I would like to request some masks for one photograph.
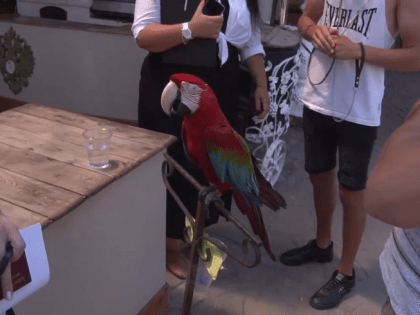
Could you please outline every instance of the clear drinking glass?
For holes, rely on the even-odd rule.
[[[86,141],[86,146],[89,162],[89,166],[94,168],[101,169],[109,167],[109,152],[110,140],[112,135],[111,131],[105,128],[97,128],[93,129],[87,130],[83,133],[83,135]]]

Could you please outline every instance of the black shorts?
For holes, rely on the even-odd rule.
[[[304,106],[303,115],[303,127],[305,139],[305,169],[308,173],[313,174],[323,173],[331,170],[335,168],[337,159],[336,154],[338,148],[339,160],[338,180],[341,185],[350,190],[365,190],[367,179],[369,162],[372,154],[374,143],[377,137],[377,127],[366,126],[346,121],[338,122],[332,117],[315,112]]]

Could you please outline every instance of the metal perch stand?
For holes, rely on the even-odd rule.
[[[260,249],[262,242],[258,240],[246,230],[238,220],[227,210],[214,185],[206,186],[201,185],[171,157],[167,154],[164,154],[165,160],[162,165],[162,172],[163,180],[168,191],[174,198],[188,219],[192,222],[193,238],[192,243],[188,236],[188,226],[184,231],[184,238],[191,246],[191,251],[190,255],[191,267],[186,282],[182,311],[182,315],[190,315],[195,284],[198,261],[199,258],[205,261],[211,260],[211,252],[207,249],[205,257],[202,253],[201,248],[203,238],[210,242],[222,251],[245,267],[252,268],[258,265],[261,260],[261,254]],[[245,256],[249,252],[248,247],[250,244],[253,249],[255,254],[255,261],[247,261],[238,255],[231,251],[219,241],[209,236],[204,236],[204,228],[205,220],[208,215],[211,206],[215,207],[245,235],[242,244],[242,250]],[[196,218],[193,218],[173,189],[169,183],[168,179],[173,173],[175,169],[181,173],[198,191],[198,201]]]

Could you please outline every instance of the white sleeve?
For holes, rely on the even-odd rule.
[[[161,23],[160,12],[160,0],[136,0],[135,7],[134,17],[134,21],[132,27],[132,32],[135,39],[136,39],[141,30],[146,26],[150,24],[156,24]]]
[[[265,57],[265,52],[263,46],[261,42],[261,32],[260,28],[257,26],[253,29],[251,36],[248,41],[245,45],[241,50],[241,60],[244,61],[248,58],[254,55],[259,54],[263,54]]]

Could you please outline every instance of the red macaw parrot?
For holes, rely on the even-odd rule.
[[[175,114],[184,115],[182,127],[182,138],[189,158],[195,163],[197,167],[202,169],[208,182],[215,184],[221,195],[231,190],[235,201],[241,212],[248,217],[253,230],[261,239],[265,248],[271,259],[275,261],[275,257],[271,250],[269,240],[266,232],[260,208],[264,203],[273,210],[277,210],[281,207],[286,208],[286,203],[283,197],[275,191],[262,175],[256,165],[249,148],[245,141],[231,126],[221,110],[217,99],[211,88],[202,80],[196,76],[185,74],[174,74],[162,93],[161,104],[164,111],[167,115]]]

